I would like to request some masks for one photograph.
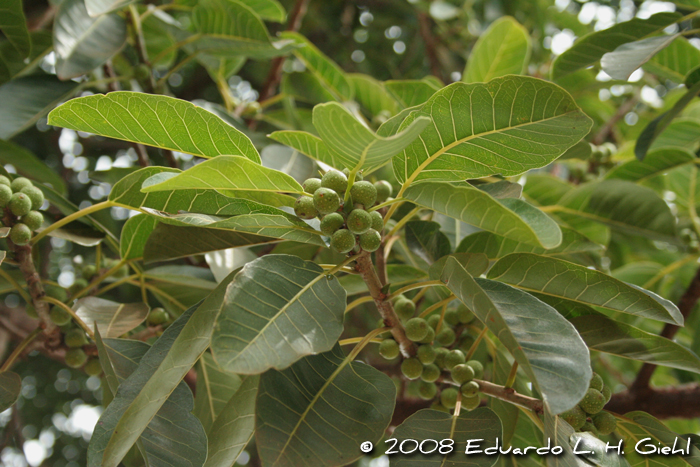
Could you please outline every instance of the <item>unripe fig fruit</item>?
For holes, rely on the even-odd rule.
[[[423,371],[423,366],[417,358],[409,358],[402,361],[401,370],[404,376],[412,380],[418,379],[421,375]]]
[[[601,411],[605,404],[605,398],[601,392],[595,389],[589,388],[582,400],[579,402],[579,406],[587,413],[592,415],[597,413]]]
[[[425,344],[418,347],[416,356],[420,360],[422,364],[426,365],[431,364],[435,361],[436,353],[434,348],[430,345]]]
[[[410,340],[415,342],[425,338],[428,333],[429,326],[426,320],[421,318],[412,318],[405,323],[405,329],[406,337]]]
[[[612,394],[612,392],[610,388],[606,386],[604,386],[602,391],[601,392],[603,395],[605,399],[605,403],[609,402],[611,398]]]
[[[471,366],[474,371],[476,380],[477,379],[482,379],[484,374],[484,369],[483,365],[480,361],[476,360],[471,360],[466,363],[470,366]]]
[[[597,434],[598,431],[595,426],[592,422],[585,422],[581,427],[579,431],[584,432],[589,432],[595,434]]]
[[[13,192],[16,193],[20,192],[23,188],[33,186],[33,183],[28,179],[24,177],[18,177],[13,180],[10,185]]]
[[[410,319],[414,315],[416,307],[413,301],[405,297],[403,297],[397,301],[394,306],[394,309],[396,313],[401,320],[406,320]]]
[[[22,193],[14,193],[11,198],[8,204],[12,213],[13,214],[18,217],[21,217],[29,213],[32,207],[32,203],[30,199],[26,194]]]
[[[438,313],[436,314],[431,314],[427,319],[427,320],[429,324],[432,329],[436,329],[440,321],[440,314]]]
[[[369,229],[368,231],[360,235],[359,240],[360,247],[365,251],[370,252],[370,253],[376,251],[379,247],[381,243],[381,234],[373,229]]]
[[[62,326],[67,324],[71,322],[71,315],[61,307],[57,306],[53,306],[50,311],[50,318],[52,322],[58,326]]]
[[[87,356],[82,348],[73,348],[66,351],[65,360],[66,365],[72,368],[79,368],[83,366],[87,360]]]
[[[367,181],[357,181],[351,188],[350,193],[355,203],[359,203],[366,207],[370,207],[374,205],[377,197],[377,190],[373,184]]]
[[[330,237],[339,229],[342,227],[345,222],[345,220],[341,214],[336,212],[334,212],[324,216],[320,223],[320,229],[323,234]]]
[[[448,323],[443,322],[440,331],[436,334],[435,339],[437,343],[443,346],[449,346],[453,344],[455,340],[456,336],[454,332],[447,324]]]
[[[427,400],[432,400],[436,396],[437,392],[437,387],[434,383],[422,381],[419,386],[419,395],[422,399]]]
[[[90,376],[98,376],[102,374],[102,368],[99,359],[91,359],[85,364],[84,371]]]
[[[463,335],[461,338],[459,345],[459,349],[466,353],[468,353],[475,342],[475,338],[473,336],[469,335]]]
[[[161,307],[157,307],[152,309],[149,313],[147,320],[148,324],[154,326],[163,324],[169,321],[169,316],[167,312]]]
[[[377,193],[376,198],[376,203],[382,203],[388,199],[391,195],[393,190],[392,185],[386,181],[382,180],[375,183],[374,184]]]
[[[427,335],[422,339],[416,342],[423,344],[432,344],[434,340],[435,336],[435,332],[432,327],[429,326]]]
[[[46,296],[54,298],[62,302],[66,301],[68,297],[67,291],[62,287],[50,284],[45,284],[44,289]]]
[[[436,353],[436,357],[434,362],[438,367],[443,368],[445,367],[445,361],[444,363],[445,358],[450,351],[447,349],[443,347],[439,347],[435,348]]]
[[[441,404],[449,409],[453,409],[456,405],[457,400],[459,395],[459,391],[456,388],[450,387],[442,390],[440,397]]]
[[[343,194],[347,189],[348,181],[347,176],[340,172],[336,170],[330,170],[324,174],[321,180],[321,186],[330,189],[334,191],[338,194]]]
[[[465,383],[461,386],[461,391],[464,397],[472,397],[478,394],[479,390],[479,384],[474,381],[470,381]]]
[[[462,408],[469,411],[473,410],[479,407],[481,402],[480,398],[477,394],[476,396],[468,397],[463,397],[462,402]]]
[[[428,364],[424,366],[422,372],[421,376],[421,380],[428,382],[433,382],[437,380],[440,376],[441,372],[438,366],[434,364]]]
[[[608,412],[600,412],[592,417],[592,421],[595,427],[601,435],[607,435],[611,434],[615,430],[617,426],[616,419],[613,415]]]
[[[455,309],[447,309],[444,316],[444,321],[448,324],[452,326],[459,324],[459,315],[457,310]]]
[[[383,219],[382,215],[377,211],[373,211],[369,213],[372,221],[371,226],[371,228],[377,231],[377,232],[381,232],[382,231],[384,226]]]
[[[31,230],[25,224],[21,223],[17,223],[11,228],[10,233],[10,238],[15,244],[20,246],[28,244],[30,242],[32,234]]]
[[[460,304],[457,309],[458,314],[459,318],[459,322],[463,324],[467,324],[473,321],[475,317],[473,313],[467,308],[462,304]]]
[[[9,187],[11,186],[11,180],[7,177],[3,175],[0,175],[0,185],[5,185]]]
[[[595,389],[599,391],[602,391],[604,384],[602,377],[596,373],[593,373],[592,377],[589,384],[589,388]]]
[[[73,328],[64,335],[64,344],[70,348],[75,348],[82,347],[90,343],[85,333],[82,329]]]
[[[379,346],[379,352],[381,356],[388,360],[392,360],[399,356],[400,352],[399,346],[394,339],[384,339]]]
[[[474,372],[472,368],[468,365],[464,364],[459,364],[452,368],[451,374],[452,380],[461,385],[470,381],[474,380]]]
[[[309,193],[307,194],[313,195],[317,189],[321,188],[321,179],[317,178],[310,178],[306,180],[305,180],[302,185],[304,192]]]
[[[461,350],[455,349],[448,352],[444,359],[444,365],[447,370],[452,371],[453,368],[460,364],[465,363],[465,355]]]
[[[86,280],[89,280],[96,275],[97,269],[95,265],[93,264],[88,264],[84,266],[83,267],[81,273],[82,277]]]
[[[349,230],[345,229],[340,229],[331,236],[330,244],[333,249],[339,253],[344,254],[350,252],[354,248],[355,244],[355,237]]]
[[[21,218],[22,223],[23,223],[32,231],[38,230],[41,226],[43,222],[43,215],[38,211],[31,211]]]
[[[573,408],[559,415],[560,417],[572,426],[575,430],[579,430],[586,423],[587,417],[586,413],[577,405]]]
[[[306,219],[311,219],[317,216],[318,214],[313,198],[306,196],[301,196],[294,202],[294,209],[295,213],[299,218]]]
[[[355,234],[359,235],[364,233],[368,231],[371,227],[372,222],[371,217],[368,212],[360,209],[354,209],[349,215],[347,219],[347,225],[349,230]]]
[[[32,203],[32,209],[37,210],[41,207],[44,201],[44,194],[40,189],[35,186],[29,186],[21,189],[20,193],[23,193],[29,197]]]
[[[12,197],[13,194],[11,189],[8,185],[0,184],[0,208],[4,208],[8,203]]]
[[[337,193],[331,189],[322,187],[314,192],[313,201],[316,210],[322,214],[328,214],[337,211],[340,206],[340,199]]]

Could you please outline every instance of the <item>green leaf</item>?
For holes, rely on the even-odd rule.
[[[580,142],[568,149],[558,160],[575,159],[585,160],[589,159],[592,154],[592,149],[591,144],[586,141],[580,141]]]
[[[402,130],[422,115],[430,116],[434,122],[421,133],[419,138],[393,159],[394,174],[405,186],[422,179],[461,180],[500,174],[507,176],[520,174],[530,169],[544,166],[556,159],[588,133],[592,123],[566,91],[555,84],[529,77],[505,76],[486,83],[454,83],[435,93],[418,112],[411,113],[401,125]]]
[[[206,436],[201,424],[190,412],[193,406],[193,398],[191,392],[184,382],[180,382],[167,398],[140,435],[138,442],[139,448],[151,467],[170,467],[182,464],[182,459],[187,459],[187,466],[201,466],[206,458]],[[152,347],[143,342],[126,339],[102,339],[97,331],[96,339],[100,362],[105,372],[105,377],[111,393],[118,399],[123,395],[124,387],[134,375],[139,373],[142,364],[148,365],[148,354],[157,344]],[[100,465],[99,453],[94,450],[96,446],[91,442],[88,448],[88,465]],[[101,435],[101,430],[97,427],[94,434]],[[103,414],[108,412],[109,407]]]
[[[204,467],[231,467],[235,461],[254,435],[255,427],[255,403],[258,390],[259,376],[246,376],[236,392],[222,409],[208,435],[209,440],[208,457]]]
[[[254,234],[259,236],[276,238],[312,244],[325,247],[326,245],[319,232],[315,230],[302,220],[281,210],[272,214],[246,214],[228,218],[220,218],[201,214],[189,213],[171,215],[151,210],[145,210],[150,214],[157,217],[160,221],[171,225],[201,227],[209,229],[226,230]]]
[[[693,118],[676,117],[668,126],[665,130],[658,135],[648,150],[652,150],[669,147],[679,148],[694,152],[697,150],[700,139],[700,122]]]
[[[494,397],[489,400],[489,406],[498,416],[503,426],[503,445],[506,446],[512,443],[521,410],[515,405]],[[492,383],[506,386],[514,362],[509,357],[502,347],[497,349],[493,357],[493,370]],[[530,392],[525,382],[521,379],[516,378],[512,386],[518,393],[528,395]]]
[[[217,284],[211,270],[197,266],[179,265],[167,265],[150,269],[144,272],[146,283],[154,287],[149,290],[155,294],[162,303],[177,316],[184,310],[204,299],[216,288]],[[175,309],[173,300],[177,301],[181,306]]]
[[[126,261],[144,257],[144,249],[148,238],[158,224],[158,220],[152,216],[142,215],[138,215],[129,218],[124,225],[121,232],[120,243],[120,255],[122,259]]]
[[[479,439],[478,445],[480,450],[495,446],[497,437],[502,440],[502,423],[498,416],[490,408],[479,408],[469,412],[464,411],[457,417],[451,414],[431,409],[423,409],[416,412],[406,419],[395,430],[392,436],[398,440],[397,446],[406,439],[415,440],[419,443],[425,440],[435,440],[439,443],[443,439],[455,439],[454,453],[442,455],[437,451],[429,455],[415,453],[411,455],[395,454],[391,456],[391,467],[408,467],[418,465],[422,467],[491,467],[498,459],[500,455],[464,455],[466,440]],[[426,450],[432,449],[435,444],[430,441],[424,444]],[[412,449],[414,443],[406,443],[406,449]],[[385,447],[389,447],[392,443],[388,443]],[[476,443],[472,443],[472,450]]]
[[[284,369],[303,356],[327,351],[333,348],[343,329],[343,320],[346,302],[346,292],[334,278],[329,279],[320,266],[291,255],[267,255],[246,264],[230,285],[211,343],[213,355],[224,371],[242,374],[259,374],[270,368]]]
[[[60,79],[65,80],[78,77],[85,74],[102,65],[119,51],[126,44],[126,22],[122,17],[116,14],[107,14],[94,18],[89,15],[84,0],[64,0],[58,7],[54,24],[54,50],[56,54],[56,73]]]
[[[654,55],[674,41],[680,35],[676,34],[674,35],[665,35],[652,37],[633,42],[626,43],[616,48],[614,51],[606,53],[601,59],[601,65],[603,70],[614,79],[623,80],[627,80],[631,74],[654,56]]]
[[[267,168],[240,156],[220,156],[201,163],[179,174],[163,173],[155,175],[145,181],[141,191],[145,193],[161,191],[196,190],[236,191],[241,190],[248,191],[281,192],[303,194],[303,190],[300,184],[290,176],[277,170]]]
[[[36,181],[46,183],[50,185],[58,192],[65,193],[66,189],[65,184],[61,176],[49,167],[35,155],[23,147],[8,141],[0,140],[0,163],[5,164],[11,164],[17,171],[20,175],[31,178]]]
[[[353,87],[355,99],[363,107],[373,116],[381,116],[379,115],[390,116],[395,114],[399,111],[399,106],[396,100],[388,92],[383,82],[377,80],[368,75],[360,74],[348,74],[347,76]]]
[[[408,108],[424,104],[433,94],[441,88],[430,80],[424,79],[422,80],[391,80],[383,82],[386,88],[404,108]]]
[[[621,437],[628,448],[624,450],[626,459],[633,466],[642,465],[672,467],[680,467],[689,465],[695,467],[699,465],[700,452],[691,442],[691,455],[687,457],[682,457],[678,455],[660,457],[641,454],[630,448],[646,438],[650,438],[643,442],[638,449],[648,450],[648,444],[657,449],[667,446],[673,447],[675,439],[679,439],[676,447],[686,447],[684,441],[675,433],[670,430],[661,422],[649,414],[640,411],[636,411],[617,417],[617,428],[616,432]]]
[[[113,11],[122,9],[135,1],[136,0],[85,0],[86,10],[91,17],[96,17]]]
[[[30,55],[31,45],[31,40],[24,13],[22,4],[22,0],[6,0],[0,8],[0,30],[20,54],[24,57]]]
[[[411,221],[406,224],[404,232],[408,248],[415,254],[429,264],[433,263],[444,256],[451,253],[451,246],[449,240],[445,234],[440,231],[441,226],[439,223],[430,221]]]
[[[574,407],[585,394],[591,375],[588,350],[573,326],[553,308],[528,294],[501,283],[485,279],[473,278],[455,259],[449,259],[443,271],[442,281],[499,339],[512,355],[555,413],[560,413]]]
[[[224,372],[214,360],[210,353],[204,353],[197,365],[197,378],[193,413],[201,422],[207,434],[217,434],[212,428],[215,421],[224,408],[240,387],[244,380],[236,374]]]
[[[673,341],[652,333],[647,332],[624,323],[618,322],[596,313],[570,318],[570,320],[590,349],[626,358],[696,373],[700,373],[700,358],[692,352],[681,345]]]
[[[526,253],[515,253],[507,256],[498,261],[487,274],[489,278],[507,283],[528,291],[536,292],[555,297],[563,298],[580,303],[597,306],[611,310],[679,325],[683,324],[683,317],[677,308],[670,302],[648,291],[625,283],[603,273],[572,263],[555,258]]]
[[[201,157],[212,157],[224,154],[243,156],[258,164],[260,163],[260,157],[248,137],[213,114],[188,102],[171,97],[124,91],[120,91],[102,95],[93,95],[74,99],[60,106],[49,114],[49,124],[113,138],[186,153]]]
[[[228,276],[204,302],[187,310],[174,323],[169,326],[142,359],[138,367],[122,384],[114,399],[105,410],[96,426],[90,443],[88,461],[88,466],[116,467],[187,373],[200,357],[209,345],[215,322],[223,301],[226,288],[232,277]]]
[[[422,182],[411,185],[404,193],[405,198],[415,203],[490,232],[502,235],[514,240],[547,248],[557,247],[562,241],[561,232],[555,222],[539,210],[521,200],[515,199],[496,200],[485,192],[476,188],[465,182],[458,183],[438,182]]]
[[[622,233],[636,235],[664,241],[674,242],[676,235],[676,220],[665,201],[653,190],[627,181],[611,179],[580,185],[566,194],[550,212],[567,215],[563,219],[568,222],[570,217],[577,218],[579,223],[586,225],[592,221],[603,224]]]
[[[524,73],[529,62],[531,51],[530,37],[526,29],[512,17],[504,16],[493,22],[489,27],[479,38],[469,56],[462,80],[467,83],[480,82],[487,82],[495,78],[511,74],[519,75]]]
[[[669,148],[665,148],[652,151],[645,156],[644,160],[630,160],[614,168],[607,173],[605,178],[610,179],[618,179],[639,182],[662,174],[670,170],[683,165],[691,163],[695,160],[695,156],[689,152],[681,149]]]
[[[240,232],[194,227],[183,227],[160,223],[148,238],[144,251],[144,262],[150,263],[168,260],[241,246],[245,246],[278,242],[279,239]]]
[[[22,385],[22,380],[19,375],[11,371],[0,372],[0,411],[4,411],[10,408],[17,400],[20,394]]]
[[[442,272],[447,261],[451,258],[453,258],[458,261],[467,272],[473,277],[477,277],[486,272],[490,266],[488,258],[484,254],[460,253],[454,253],[443,257],[433,263],[430,267],[428,272],[431,280],[438,280],[441,278]]]
[[[331,351],[303,358],[284,371],[271,370],[261,375],[256,406],[256,444],[263,465],[271,467],[317,467],[347,465],[363,455],[358,446],[366,440],[377,444],[390,422],[395,402],[396,388],[390,377],[366,364],[348,359],[337,344]]]
[[[284,74],[281,82],[280,89],[283,94],[292,98],[297,101],[308,103],[313,105],[324,102],[333,101],[337,99],[312,72],[308,71]],[[294,130],[299,127],[298,121],[293,126]],[[269,115],[273,112],[268,111],[265,115]],[[298,112],[300,109],[294,109]],[[282,112],[287,112],[283,109]]]
[[[602,467],[630,467],[624,457],[618,455],[611,443],[605,443],[601,440],[589,432],[579,432],[571,435],[569,441],[569,445],[572,449],[576,448],[577,452],[581,452],[580,456],[594,465]],[[605,448],[609,445],[612,449],[608,450]]]
[[[700,51],[695,47],[684,37],[678,37],[666,47],[660,51],[645,64],[644,63],[643,69],[660,77],[666,78],[679,83],[683,83],[686,76],[691,71],[700,63]]]
[[[560,256],[581,253],[601,253],[604,247],[591,241],[576,231],[566,228],[561,228],[562,234],[562,242],[558,247],[551,249],[545,249],[499,236],[490,232],[477,232],[464,238],[457,247],[455,253],[483,253],[491,260],[496,260],[512,253],[532,253],[550,256]]]
[[[53,40],[51,32],[47,30],[35,30],[30,33],[32,47],[31,52],[28,57],[24,57],[19,51],[15,49],[10,41],[0,41],[0,85],[14,78],[25,76],[35,71],[39,66],[44,57],[53,50]]]
[[[276,22],[285,22],[287,14],[283,6],[276,0],[237,0],[241,3],[245,4],[259,16],[265,20]]]
[[[50,75],[37,75],[17,78],[0,86],[0,100],[3,104],[0,108],[0,139],[8,140],[36,123],[39,119],[43,117],[60,102],[70,97],[79,89],[79,84],[72,81],[63,82]]]
[[[351,83],[340,67],[324,54],[307,39],[303,36],[295,32],[287,31],[280,34],[283,39],[291,40],[301,47],[294,50],[294,55],[304,64],[306,68],[313,76],[317,78],[324,88],[332,94],[336,100],[341,101],[351,100],[353,88]]]
[[[150,308],[146,303],[119,303],[97,297],[85,297],[78,300],[73,304],[72,308],[80,319],[93,329],[97,327],[101,334],[108,338],[116,338],[134,329],[142,323],[148,315]]]
[[[387,264],[387,272],[389,283],[395,286],[402,285],[422,279],[426,279],[427,275],[425,271],[405,264]],[[341,285],[346,291],[349,296],[367,292],[367,287],[365,283],[359,275],[351,274],[340,276],[339,281]]]
[[[524,193],[526,198],[533,201],[541,206],[548,206],[556,204],[563,196],[573,189],[573,185],[561,178],[546,174],[528,174],[526,178],[526,183],[524,189]]]
[[[551,441],[551,446],[561,446],[563,451],[561,455],[548,457],[547,462],[548,467],[591,467],[588,463],[574,454],[568,441],[575,431],[570,425],[560,418],[552,413],[545,403],[543,418],[544,420],[544,437]]]
[[[635,18],[629,21],[617,24],[605,30],[593,32],[582,37],[575,42],[573,46],[559,56],[552,65],[552,79],[557,80],[580,69],[593,65],[602,58],[605,53],[613,51],[621,45],[638,40],[658,32],[679,20],[681,16],[677,13],[670,13],[664,12],[653,15],[647,19]]]

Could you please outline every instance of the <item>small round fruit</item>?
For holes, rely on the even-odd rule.
[[[603,395],[605,399],[605,403],[609,402],[611,398],[612,394],[612,393],[611,389],[607,386],[604,386],[602,391],[601,392]]]
[[[133,68],[133,77],[141,81],[145,81],[149,79],[151,75],[151,71],[147,64],[141,64]]]
[[[323,234],[330,237],[339,229],[342,227],[345,222],[345,220],[341,214],[336,212],[334,212],[324,216],[320,223],[320,229]]]
[[[587,413],[592,415],[597,413],[601,411],[605,404],[605,398],[601,392],[595,389],[589,388],[582,400],[579,402],[579,406]]]
[[[25,215],[29,213],[32,207],[32,203],[30,199],[26,194],[22,193],[14,193],[11,198],[8,204],[13,215],[20,217]]]
[[[391,195],[393,190],[392,186],[388,181],[381,180],[373,184],[376,189],[376,203],[382,203],[388,199]]]
[[[337,193],[331,189],[322,187],[315,191],[313,198],[313,201],[315,209],[322,214],[328,214],[337,211],[340,206],[340,199]]]
[[[68,297],[67,291],[62,287],[50,284],[45,284],[44,289],[46,296],[54,298],[62,302],[66,301]]]
[[[377,211],[373,211],[369,213],[372,221],[371,226],[371,228],[379,232],[381,232],[382,231],[384,226],[383,219],[382,215]]]
[[[52,322],[58,326],[62,326],[67,324],[71,322],[71,315],[61,307],[57,306],[53,306],[50,311],[50,318]]]
[[[431,400],[436,397],[437,391],[437,387],[434,383],[422,381],[419,387],[419,394],[422,399],[427,400]]]
[[[70,286],[69,290],[72,295],[74,295],[79,292],[81,291],[89,285],[88,281],[82,278],[77,278],[71,286]]]
[[[77,348],[89,344],[89,341],[85,333],[82,329],[74,328],[67,332],[64,336],[64,343],[70,348]]]
[[[309,193],[307,194],[313,195],[317,189],[321,188],[321,179],[317,178],[308,178],[310,179],[305,180],[302,185],[304,192]]]
[[[20,192],[23,188],[28,187],[32,187],[33,183],[28,179],[24,177],[18,177],[13,180],[10,185],[13,192],[16,193]]]
[[[436,342],[443,346],[449,346],[455,342],[456,336],[453,330],[449,327],[443,321],[443,325],[438,333],[437,333],[435,338]]]
[[[13,194],[11,189],[8,185],[0,184],[0,208],[4,208],[10,200]]]
[[[347,219],[347,225],[349,230],[354,233],[358,235],[362,234],[368,231],[371,227],[371,217],[368,212],[360,209],[354,209],[349,215]]]
[[[21,218],[22,223],[24,223],[31,231],[35,231],[39,229],[43,222],[43,215],[38,211],[31,211]]]
[[[422,318],[412,318],[405,323],[405,329],[406,337],[410,340],[415,342],[425,338],[428,333],[429,326],[426,320]]]
[[[574,430],[579,430],[585,424],[587,420],[587,415],[578,405],[573,408],[559,415],[561,418],[574,428]]]
[[[463,408],[469,411],[473,410],[479,407],[481,402],[480,396],[476,395],[475,396],[469,397],[463,397],[462,402],[462,408]]]
[[[32,209],[37,210],[41,207],[44,201],[44,194],[40,189],[35,186],[27,186],[29,187],[22,188],[21,192],[29,197],[32,203]]]
[[[595,427],[601,435],[608,435],[615,431],[617,425],[616,423],[616,419],[613,415],[608,412],[600,412],[592,417],[592,421]]]
[[[82,269],[81,274],[84,279],[88,280],[95,276],[97,272],[97,267],[93,264],[86,264]]]
[[[400,352],[399,346],[394,339],[384,339],[379,346],[379,352],[381,356],[388,360],[392,360],[399,356]]]
[[[472,347],[475,342],[475,338],[470,335],[466,335],[461,338],[459,345],[459,349],[466,353],[470,351]]]
[[[595,426],[592,422],[585,422],[581,427],[579,431],[584,432],[590,432],[596,435],[597,431],[597,430]]]
[[[467,308],[462,304],[460,304],[457,309],[457,310],[459,317],[459,322],[463,324],[468,324],[473,321],[475,317],[473,313]]]
[[[32,304],[27,304],[25,307],[25,311],[27,315],[31,318],[37,319],[38,318],[38,314],[35,308]]]
[[[436,357],[434,363],[435,364],[439,367],[444,368],[445,364],[444,363],[445,358],[450,351],[447,349],[443,347],[439,347],[435,348],[436,353]]]
[[[369,252],[373,252],[377,250],[381,243],[381,234],[377,231],[373,229],[369,229],[368,231],[360,235],[359,240],[360,247],[365,251]]]
[[[406,320],[410,319],[414,315],[416,307],[414,302],[406,297],[402,297],[395,303],[394,308],[398,316],[402,320]]]
[[[22,223],[17,223],[11,228],[10,233],[10,238],[14,244],[21,246],[28,244],[30,241],[32,236],[32,232],[28,226]]]
[[[435,349],[430,345],[425,344],[418,347],[416,357],[425,365],[432,364],[435,360],[436,354]]]
[[[459,314],[457,310],[455,309],[447,309],[444,316],[444,321],[450,325],[455,326],[460,323],[459,318]]]
[[[65,357],[65,361],[66,365],[72,368],[80,368],[85,364],[87,360],[87,356],[82,348],[73,348],[66,351]]]
[[[342,254],[348,253],[354,248],[355,244],[355,237],[349,230],[345,229],[340,229],[332,235],[330,243],[331,247],[336,251]]]
[[[440,314],[431,314],[427,319],[428,323],[432,329],[436,329],[438,324],[440,321]]]
[[[147,319],[148,324],[152,326],[159,325],[163,324],[169,321],[169,316],[167,312],[161,307],[157,307],[152,309],[149,313]]]
[[[295,213],[299,218],[306,219],[311,219],[317,216],[318,214],[313,198],[306,196],[301,196],[294,202],[294,209]]]
[[[416,342],[423,344],[432,344],[434,340],[435,336],[435,332],[432,327],[428,327],[428,332],[426,336],[422,339]]]
[[[3,175],[0,175],[0,185],[4,185],[10,187],[11,185],[11,180],[7,177]]]
[[[447,370],[452,371],[453,368],[460,364],[465,363],[465,354],[460,350],[456,349],[448,352],[448,353],[444,358],[444,365]]]
[[[459,364],[452,368],[451,373],[452,380],[461,385],[468,382],[472,381],[474,378],[474,372],[472,368],[468,365],[464,364]]]
[[[416,358],[408,358],[402,361],[401,370],[404,376],[412,380],[418,379],[421,375],[423,371],[423,366],[420,361]]]
[[[471,366],[474,371],[476,380],[477,379],[481,379],[483,377],[484,373],[484,368],[482,363],[477,360],[471,360],[466,363],[470,366]]]
[[[466,397],[472,397],[478,394],[479,390],[479,385],[477,382],[473,381],[468,381],[470,382],[467,382],[461,386],[461,390],[462,394]]]
[[[443,389],[440,396],[440,400],[442,405],[449,409],[453,409],[456,405],[459,396],[459,392],[456,388],[450,387],[449,388]]]
[[[432,405],[431,403],[430,409],[442,412],[449,413],[450,413],[449,409],[448,409],[441,404],[440,405],[439,401],[435,401]]]
[[[361,204],[366,207],[370,207],[374,205],[376,200],[377,194],[377,190],[373,184],[367,181],[358,181],[352,185],[350,192],[354,202]]]
[[[334,191],[338,194],[344,193],[347,189],[348,181],[347,176],[340,172],[336,170],[330,170],[324,174],[321,180],[321,186],[330,189]]]
[[[437,380],[440,376],[441,372],[438,366],[434,364],[429,364],[424,366],[421,375],[421,380],[428,382],[433,382]]]
[[[595,389],[599,391],[602,391],[604,384],[602,377],[596,373],[593,373],[593,375],[591,379],[589,384],[589,388]]]
[[[98,376],[102,374],[102,368],[99,359],[91,359],[85,364],[84,371],[90,376]]]

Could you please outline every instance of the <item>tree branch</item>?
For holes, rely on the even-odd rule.
[[[621,414],[639,410],[644,411],[659,419],[679,418],[686,419],[692,419],[700,417],[700,386],[697,382],[685,385],[656,388],[645,388],[640,391],[627,390],[621,393],[614,394],[611,399],[605,407],[606,410],[616,413]]]
[[[638,99],[637,94],[627,100],[619,107],[617,111],[594,136],[592,140],[592,144],[599,145],[605,141],[619,120],[632,110],[637,103]]]
[[[513,388],[509,388],[486,381],[482,380],[474,380],[479,384],[480,392],[489,396],[512,403],[513,404],[533,411],[538,414],[543,414],[543,403],[541,400],[517,393]]]
[[[364,252],[357,257],[355,268],[361,275],[364,281],[367,285],[370,293],[384,321],[385,326],[391,328],[392,335],[399,345],[403,354],[408,357],[415,355],[416,350],[414,344],[406,337],[404,328],[394,310],[388,295],[381,291],[383,286],[372,263],[370,253]]]
[[[432,33],[432,21],[426,12],[420,12],[418,15],[421,36],[425,44],[426,53],[430,66],[431,74],[443,81],[445,81],[442,75],[442,67],[437,52],[436,41]]]

